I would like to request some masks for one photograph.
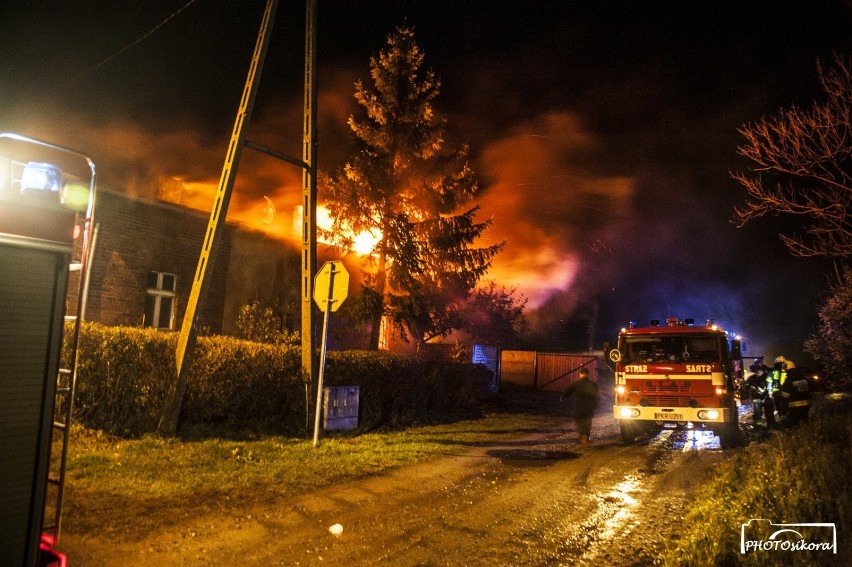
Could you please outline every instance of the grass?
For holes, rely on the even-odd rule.
[[[189,514],[201,515],[221,507],[223,502],[248,504],[262,498],[295,496],[301,493],[399,467],[438,455],[459,452],[472,445],[512,437],[541,428],[544,423],[542,416],[504,413],[486,415],[476,420],[359,435],[333,434],[321,439],[318,447],[313,446],[312,440],[273,436],[249,440],[206,439],[192,440],[154,436],[127,440],[77,426],[72,429],[68,465],[68,484],[63,525],[68,532],[85,533],[90,530],[103,531],[103,517],[111,517],[109,529],[117,532],[130,531],[138,536],[177,520],[174,513],[178,510],[183,520]]]
[[[719,465],[711,482],[704,486],[695,499],[693,507],[686,517],[679,538],[669,543],[661,562],[665,566],[719,566],[827,565],[847,553],[852,543],[848,530],[852,522],[852,503],[847,475],[852,468],[852,406],[849,398],[840,396],[831,403],[821,404],[820,411],[812,415],[810,422],[791,431],[775,433],[765,441],[747,446]],[[740,553],[741,525],[751,519],[766,519],[774,523],[834,523],[837,529],[838,556],[827,552],[787,551]]]
[[[199,517],[223,509],[274,497],[288,497],[442,455],[460,452],[473,445],[512,438],[550,426],[546,415],[501,412],[454,423],[356,435],[335,434],[324,437],[315,449],[311,440],[272,436],[247,440],[211,438],[192,440],[153,436],[130,440],[76,427],[71,432],[64,529],[75,534],[112,532],[125,537],[143,537],[150,531],[167,528],[192,516]],[[759,565],[825,565],[825,556],[806,552],[739,555],[740,525],[755,517],[778,523],[836,523],[840,558],[852,542],[847,528],[852,524],[852,505],[847,476],[852,467],[852,402],[847,396],[831,404],[823,404],[807,424],[791,432],[776,432],[764,440],[733,451],[718,465],[711,480],[700,491],[674,539],[667,542],[657,563],[668,566]]]

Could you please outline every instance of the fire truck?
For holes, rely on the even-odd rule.
[[[729,340],[728,335],[710,319],[705,326],[696,326],[691,319],[680,320],[671,316],[662,326],[656,319],[648,327],[637,327],[633,322],[619,334],[617,346],[608,353],[609,360],[615,364],[615,392],[614,417],[619,421],[622,440],[631,445],[639,435],[653,435],[665,428],[698,428],[710,430],[719,437],[721,448],[735,447],[739,439],[739,431],[735,381],[737,370],[742,365],[739,340]]]
[[[81,152],[14,133],[0,133],[0,516],[4,525],[0,531],[0,564],[13,567],[65,567],[68,558],[56,549],[60,528],[68,442],[75,381],[80,322],[84,313],[95,199],[95,166],[91,159]]]

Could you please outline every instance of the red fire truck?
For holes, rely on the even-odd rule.
[[[655,434],[666,427],[675,428],[695,427],[712,430],[719,437],[722,448],[734,447],[739,438],[737,403],[735,397],[735,376],[741,355],[739,340],[728,340],[728,335],[711,320],[704,326],[695,326],[691,319],[668,318],[663,326],[653,320],[650,326],[638,328],[633,322],[619,334],[617,347],[609,352],[609,360],[615,364],[615,394],[614,415],[619,421],[623,442],[630,444],[641,434]]]
[[[54,548],[59,534],[69,429],[76,371],[76,355],[80,321],[85,309],[85,289],[88,278],[89,235],[93,220],[95,188],[95,164],[81,152],[16,134],[0,132],[0,516],[4,525],[0,531],[0,565],[15,567],[66,566],[66,557]]]

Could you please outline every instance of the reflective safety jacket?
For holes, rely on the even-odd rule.
[[[762,399],[766,397],[770,392],[769,387],[770,377],[766,374],[762,372],[755,372],[744,381],[744,386],[752,391],[755,398]]]
[[[787,374],[785,370],[772,370],[767,377],[767,391],[769,395],[773,395],[780,391],[786,380],[786,376]]]
[[[794,368],[789,370],[789,374],[781,385],[780,396],[786,403],[787,407],[805,407],[810,405],[812,396],[809,382],[804,374]]]

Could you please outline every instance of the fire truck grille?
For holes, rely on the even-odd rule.
[[[647,402],[649,406],[658,407],[688,407],[692,398],[683,396],[668,395],[670,396],[662,395],[651,395],[644,398]]]
[[[645,386],[645,391],[651,393],[659,392],[662,393],[666,393],[689,392],[691,389],[691,382],[688,381],[679,383],[675,382],[667,382],[657,381],[659,382],[646,381]]]

